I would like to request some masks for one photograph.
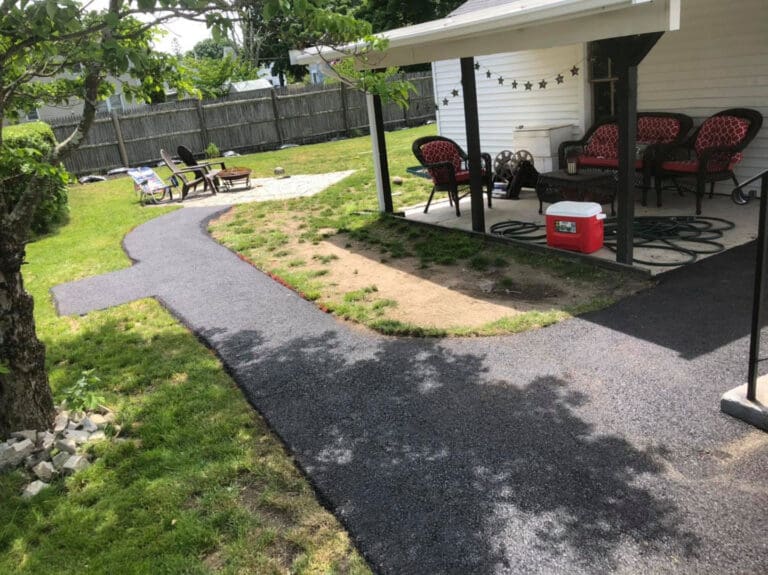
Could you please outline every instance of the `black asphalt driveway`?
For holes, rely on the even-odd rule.
[[[206,222],[221,208],[186,208],[146,223],[126,236],[125,248],[135,263],[133,268],[56,287],[53,293],[61,314],[78,314],[153,295],[219,354],[246,396],[284,440],[324,501],[344,523],[376,572],[403,574],[568,573],[768,573],[768,435],[718,412],[721,393],[745,381],[754,247],[741,247],[664,276],[659,286],[604,310],[529,333],[505,337],[434,340],[379,337],[337,322],[211,240],[205,231]]]

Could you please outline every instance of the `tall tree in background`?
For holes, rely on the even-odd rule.
[[[467,0],[365,0],[355,11],[355,16],[369,22],[375,32],[379,32],[438,19],[447,15]]]
[[[136,19],[135,15],[153,11],[156,0],[140,0],[137,5],[128,0],[110,0],[107,10],[89,10],[77,0],[0,0],[0,122],[45,103],[59,103],[76,96],[84,102],[79,123],[70,135],[45,153],[30,149],[10,149],[4,145],[0,130],[0,438],[17,429],[41,429],[48,426],[54,408],[45,365],[45,348],[36,336],[32,298],[24,289],[21,271],[33,216],[49,189],[44,183],[46,174],[63,174],[60,165],[86,138],[94,119],[98,103],[113,93],[114,88],[107,79],[127,74],[141,80],[135,85],[123,85],[126,94],[148,99],[165,82],[179,79],[166,56],[159,57],[151,51],[152,25],[175,15],[196,18],[201,14],[219,6],[204,0],[183,0],[183,4],[162,0],[162,8],[170,11],[145,23]],[[27,177],[25,187],[19,195],[12,194],[11,185],[21,170]],[[209,16],[213,24],[216,16]]]

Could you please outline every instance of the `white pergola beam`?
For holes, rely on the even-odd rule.
[[[373,68],[400,66],[458,58],[551,47],[645,33],[679,29],[680,0],[534,0],[527,2],[518,2],[385,32],[380,35],[390,40],[385,51],[368,54],[368,65]],[[291,51],[291,61],[295,64],[308,64],[343,57],[351,52],[362,49],[363,45],[350,45],[341,52],[322,47],[314,47],[299,51]]]

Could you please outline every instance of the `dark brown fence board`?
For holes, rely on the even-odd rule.
[[[346,111],[339,83],[318,86],[280,87],[233,94],[221,99],[202,102],[201,107],[196,100],[183,100],[148,106],[134,105],[117,114],[130,166],[157,164],[161,147],[175,154],[177,146],[184,145],[197,154],[202,154],[209,143],[214,142],[221,151],[232,150],[248,152],[276,149],[281,143],[298,144],[318,142],[338,137],[361,135],[369,131],[365,94],[347,88],[345,95]],[[109,113],[99,112],[85,142],[65,163],[69,171],[76,174],[104,172],[122,165],[115,128]],[[384,104],[384,118],[386,127],[391,129],[417,125],[435,118],[432,77],[428,72],[403,76],[413,83],[418,91],[410,96],[410,108],[404,110],[393,104]],[[67,116],[50,122],[58,141],[67,138],[79,121],[78,116]]]

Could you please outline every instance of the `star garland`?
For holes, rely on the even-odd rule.
[[[545,90],[553,84],[558,85],[564,84],[568,78],[578,77],[585,60],[582,60],[568,69],[563,70],[553,76],[548,76],[534,82],[530,80],[524,82],[520,82],[515,78],[510,82],[500,74],[495,73],[491,70],[486,68],[484,74],[487,80],[495,79],[498,86],[509,86],[513,90],[518,90],[519,86],[525,91],[530,92],[534,91],[534,86],[538,84],[538,90]],[[450,92],[450,98],[453,99],[460,96],[460,90],[454,87]],[[442,98],[442,107],[447,107],[451,101],[447,95]],[[480,62],[475,62],[474,69],[478,74],[481,70],[482,66]],[[440,109],[440,103],[435,103],[436,109]]]

